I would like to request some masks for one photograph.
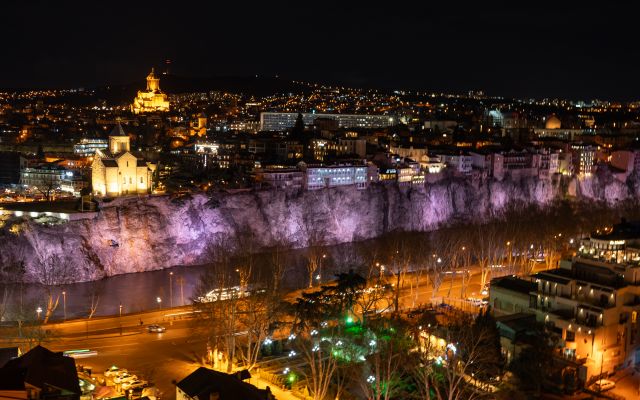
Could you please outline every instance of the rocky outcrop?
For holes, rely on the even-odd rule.
[[[454,179],[420,187],[401,188],[394,185],[374,185],[364,190],[341,188],[305,192],[283,191],[249,191],[234,193],[198,194],[176,200],[166,196],[120,198],[101,205],[100,212],[90,218],[73,220],[60,225],[44,225],[23,217],[7,217],[1,222],[2,261],[22,259],[25,263],[28,278],[34,280],[38,273],[38,261],[55,254],[70,260],[74,281],[95,280],[106,276],[200,263],[207,245],[249,227],[264,245],[271,245],[284,239],[299,247],[308,246],[310,238],[321,236],[328,243],[341,243],[375,237],[392,230],[431,230],[456,219],[483,219],[498,214],[508,206],[517,202],[543,206],[568,195],[586,201],[601,201],[611,204],[640,195],[640,186],[636,176],[622,182],[606,174],[598,174],[587,179],[553,180],[524,179],[516,181],[505,180],[476,183]]]

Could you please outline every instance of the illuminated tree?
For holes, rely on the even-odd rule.
[[[71,282],[73,278],[72,262],[70,258],[57,255],[58,254],[52,254],[40,257],[34,265],[33,278],[43,287],[46,298],[46,307],[43,322],[45,325],[58,306],[61,293],[60,286]]]
[[[354,379],[364,394],[368,399],[383,400],[388,400],[392,398],[403,398],[406,394],[407,384],[403,370],[411,344],[404,326],[396,321],[380,320],[371,326],[376,338],[368,344],[371,348],[369,354],[365,356],[360,369],[354,369]]]
[[[414,380],[419,399],[436,400],[472,400],[484,398],[495,398],[495,387],[475,377],[475,371],[480,370],[494,359],[486,354],[484,343],[491,334],[483,329],[469,329],[470,320],[460,320],[454,325],[447,327],[432,328],[420,336],[418,350],[410,353],[412,360],[406,363],[409,372]]]

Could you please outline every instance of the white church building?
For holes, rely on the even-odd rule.
[[[119,122],[114,128],[109,137],[109,145],[107,150],[97,150],[92,165],[92,186],[94,195],[101,196],[115,196],[150,193],[152,186],[152,175],[156,168],[156,165],[135,156],[130,152],[130,138],[124,131]]]

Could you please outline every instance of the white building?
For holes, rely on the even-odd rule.
[[[366,165],[352,166],[354,165],[337,165],[335,166],[305,166],[303,169],[305,176],[305,189],[310,190],[343,186],[354,186],[359,189],[364,189],[367,185],[368,169]]]
[[[93,156],[97,150],[106,150],[108,147],[108,142],[106,139],[98,138],[84,138],[74,145],[74,154],[87,157],[88,156]]]
[[[454,170],[456,174],[463,175],[467,175],[471,174],[473,167],[473,160],[471,156],[463,154],[453,154],[455,155],[447,154],[443,154],[442,159],[445,165],[446,165]]]
[[[493,281],[490,292],[491,303],[496,315],[525,311],[535,315],[538,321],[545,324],[549,332],[558,335],[560,351],[558,355],[577,371],[583,384],[601,373],[610,373],[623,368],[640,365],[640,324],[638,320],[640,309],[640,223],[624,222],[594,234],[582,242],[575,256],[570,260],[562,260],[558,268],[540,272],[527,279],[509,278],[509,285],[499,284],[494,287]],[[534,285],[529,293],[528,303],[526,297],[526,288],[530,281]]]
[[[139,194],[148,193],[152,186],[152,175],[156,165],[138,158],[130,153],[130,141],[119,122],[109,136],[109,146],[108,151],[97,150],[92,166],[92,186],[94,194],[100,196],[117,196],[129,194]]]
[[[79,171],[71,170],[61,166],[50,163],[51,164],[36,165],[23,168],[20,171],[20,184],[31,189],[53,196],[56,191],[68,192],[76,196],[80,194],[81,189],[87,186],[87,182]]]
[[[340,114],[329,114],[301,113],[305,125],[312,125],[317,118],[337,120],[339,128],[384,128],[395,124],[395,118],[388,115]],[[294,127],[296,121],[299,113],[290,113],[262,112],[260,115],[260,129],[263,131],[282,131]]]

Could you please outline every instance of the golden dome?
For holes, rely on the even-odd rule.
[[[552,116],[548,117],[545,123],[545,129],[560,129],[561,127],[561,120],[554,115],[550,115]]]

